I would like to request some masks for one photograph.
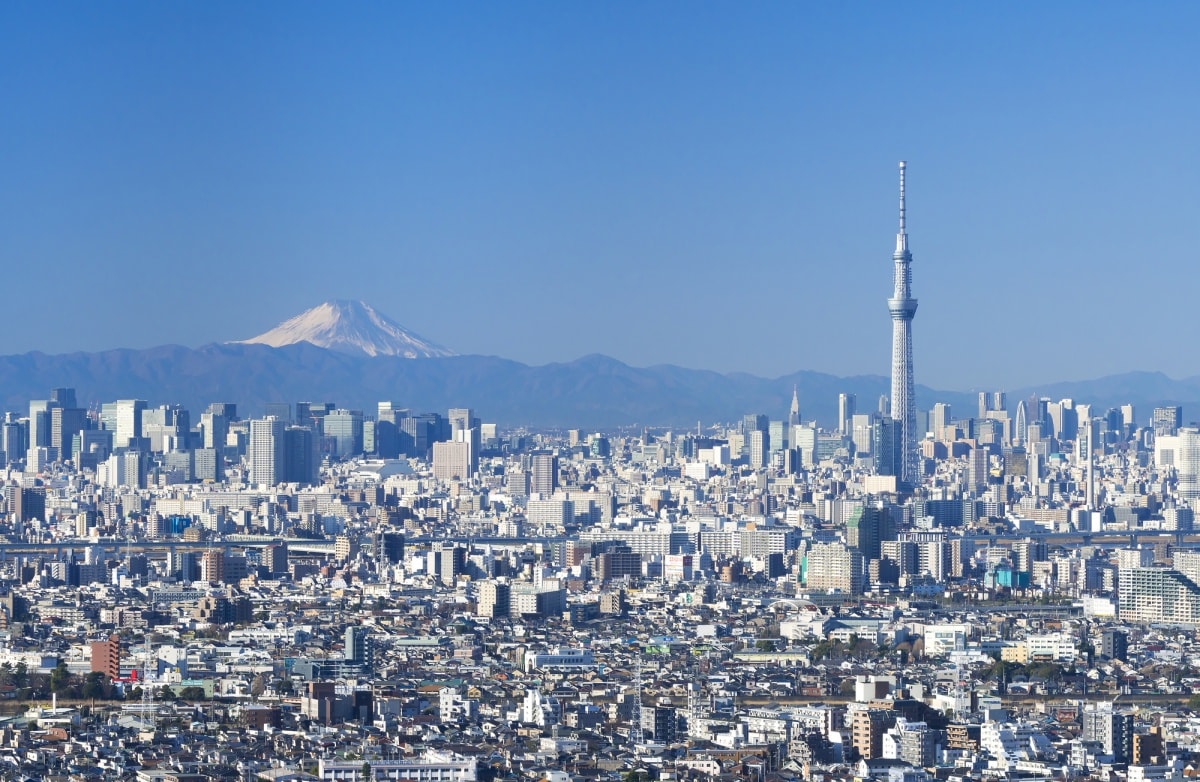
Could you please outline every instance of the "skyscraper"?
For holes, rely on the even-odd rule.
[[[114,436],[114,448],[136,448],[140,446],[142,435],[142,413],[147,407],[147,402],[143,400],[128,400],[119,400],[115,403]]]
[[[886,519],[885,512],[881,507],[864,505],[853,510],[846,524],[846,545],[860,552],[866,560],[879,559],[881,552],[881,543],[885,536],[884,528]]]
[[[1155,436],[1174,436],[1182,425],[1182,408],[1177,406],[1154,407],[1152,415],[1152,425]]]
[[[336,458],[345,459],[363,453],[363,413],[359,410],[336,409],[327,413],[323,419],[323,432],[326,437],[333,438],[336,444]]]
[[[546,498],[550,497],[558,487],[558,465],[556,456],[552,453],[534,453],[531,458],[531,473],[529,490],[539,494]]]
[[[901,424],[897,419],[881,415],[872,417],[871,428],[871,453],[875,475],[900,477],[903,466],[903,442],[900,438],[901,432]]]
[[[283,480],[286,461],[285,422],[272,416],[262,419],[254,419],[250,421],[247,458],[248,464],[248,482],[252,485],[261,485],[274,486]]]
[[[852,434],[853,429],[852,420],[856,412],[856,394],[840,393],[838,403],[839,407],[838,420],[838,430],[840,434],[848,436]]]
[[[893,324],[890,407],[892,416],[897,422],[898,436],[901,458],[898,473],[903,483],[914,484],[918,477],[918,455],[916,437],[916,411],[915,404],[911,323],[919,303],[911,295],[911,254],[908,248],[905,220],[905,162],[901,161],[899,165],[900,183],[899,224],[894,255],[894,289],[888,305]]]
[[[301,484],[315,484],[318,480],[320,462],[316,439],[311,428],[306,426],[289,426],[284,429],[283,437],[284,443],[284,463],[281,480]]]

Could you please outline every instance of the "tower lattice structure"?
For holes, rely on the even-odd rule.
[[[907,164],[903,160],[899,164],[899,227],[894,255],[894,289],[888,305],[892,321],[891,414],[897,423],[900,454],[898,476],[903,484],[915,485],[919,480],[918,469],[917,430],[914,385],[912,335],[911,325],[919,302],[911,295],[911,257],[906,229],[905,175]]]

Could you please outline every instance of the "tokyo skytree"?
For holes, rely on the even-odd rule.
[[[894,255],[894,290],[888,304],[893,326],[891,377],[891,414],[896,423],[898,462],[898,476],[902,484],[915,485],[920,481],[918,460],[911,324],[919,302],[911,296],[911,254],[908,248],[905,218],[905,180],[906,162],[900,161],[899,166],[900,197],[899,202],[899,227]]]

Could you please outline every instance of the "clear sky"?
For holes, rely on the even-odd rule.
[[[896,220],[896,162],[908,160],[917,381],[940,389],[1003,388],[1141,369],[1200,375],[1197,292],[1200,137],[1200,3],[802,3],[680,2],[224,3],[0,3],[0,247],[7,328],[0,330],[0,353],[63,352],[174,343],[190,345],[249,337],[327,298],[362,298],[420,334],[464,353],[492,354],[538,364],[600,352],[638,366],[660,363],[774,376],[805,368],[845,375],[888,372],[891,328],[886,309]]]

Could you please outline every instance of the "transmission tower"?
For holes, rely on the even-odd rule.
[[[635,676],[635,689],[630,716],[630,728],[629,733],[630,743],[635,747],[644,743],[642,724],[642,664],[639,656],[636,663]]]
[[[143,719],[149,719],[152,732],[157,729],[157,716],[154,704],[152,688],[150,681],[150,670],[152,659],[152,647],[148,636],[146,642],[146,658],[143,670],[142,699],[142,711]]]

